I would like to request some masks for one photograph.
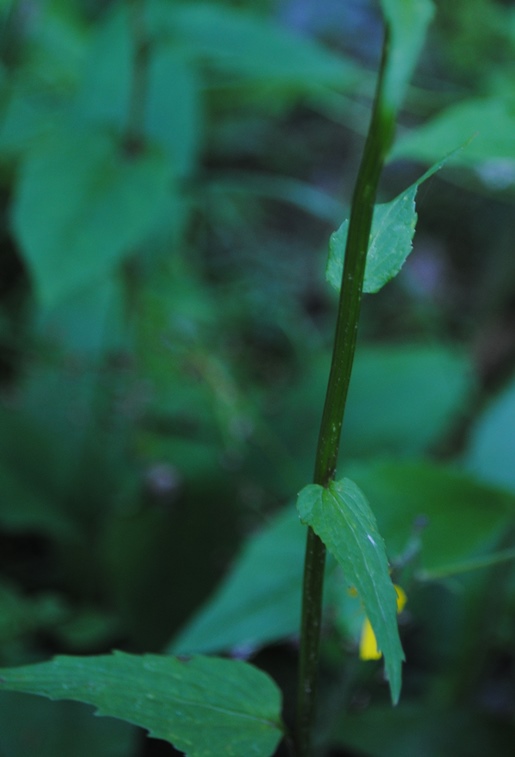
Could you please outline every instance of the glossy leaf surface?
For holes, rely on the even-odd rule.
[[[243,662],[206,657],[176,658],[153,655],[137,656],[115,651],[114,655],[87,658],[59,657],[50,662],[18,668],[2,669],[0,673],[0,689],[43,695],[52,699],[64,699],[84,702],[96,706],[99,714],[116,717],[147,729],[151,736],[170,742],[189,757],[209,757],[251,755],[266,757],[272,755],[282,734],[280,719],[281,700],[279,690],[266,674]]]

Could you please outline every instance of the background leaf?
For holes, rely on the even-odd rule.
[[[352,480],[346,478],[332,483],[326,488],[316,485],[308,485],[299,494],[297,506],[301,520],[312,528],[322,540],[341,566],[348,586],[356,589],[376,635],[378,647],[383,653],[393,701],[398,702],[401,685],[401,665],[404,658],[397,629],[396,596],[390,577],[384,542],[378,531],[374,515],[362,491]]]
[[[352,455],[397,453],[408,456],[417,456],[441,438],[459,418],[472,394],[472,371],[469,360],[457,350],[450,347],[415,343],[386,347],[379,345],[359,348],[353,370],[345,421],[346,429],[343,441],[343,452]]]
[[[72,124],[63,124],[50,135],[36,144],[23,163],[13,213],[13,225],[25,259],[33,275],[38,294],[45,303],[53,303],[78,288],[97,280],[111,271],[126,256],[132,253],[145,236],[149,234],[163,209],[167,196],[169,170],[163,155],[152,150],[130,158],[107,132],[99,128],[78,128]]]
[[[249,540],[228,576],[215,593],[172,642],[169,648],[172,653],[195,652],[209,652],[235,649],[249,653],[263,645],[292,635],[297,632],[300,615],[301,586],[305,541],[305,529],[300,526],[296,512],[293,507],[276,516],[268,528]]]
[[[428,573],[459,570],[460,565],[473,557],[486,555],[494,551],[511,519],[515,504],[513,496],[479,481],[459,470],[425,461],[416,462],[385,460],[352,466],[351,475],[367,492],[373,501],[379,527],[386,540],[389,556],[392,560],[402,553],[417,530],[417,524],[424,524],[419,534],[421,549],[417,565]]]
[[[163,38],[163,30],[161,26],[156,32],[159,42],[154,45],[148,72],[148,87],[144,125],[146,138],[162,149],[168,161],[169,168],[174,174],[184,177],[194,174],[201,142],[202,116],[201,78],[194,65],[189,62],[184,45],[180,44],[175,35]],[[122,134],[125,127],[131,93],[132,61],[132,43],[130,33],[130,24],[125,7],[117,8],[118,12],[113,12],[96,28],[84,70],[84,74],[76,99],[76,107],[87,119],[97,125],[109,125]],[[177,9],[167,6],[167,16],[173,18]]]
[[[39,532],[51,537],[69,538],[78,536],[77,531],[72,519],[59,505],[45,497],[33,483],[27,480],[28,476],[10,466],[7,462],[0,461],[0,488],[2,492],[2,497],[0,501],[0,526],[7,533]],[[5,440],[0,438],[0,450]]]
[[[61,755],[68,757],[91,757],[92,753],[98,757],[132,757],[138,754],[138,733],[135,728],[118,720],[107,718],[93,718],[85,707],[73,702],[51,702],[38,698],[3,692],[0,695],[0,754],[12,757],[28,757],[36,754],[40,757],[54,757]]]
[[[381,0],[384,16],[391,35],[390,44],[391,49],[389,63],[385,71],[384,92],[385,103],[396,112],[404,98],[405,91],[412,77],[413,71],[418,62],[425,37],[426,29],[434,13],[434,7],[431,0]]]
[[[148,729],[151,736],[169,741],[189,757],[217,757],[221,754],[238,756],[250,754],[265,757],[272,755],[282,734],[280,719],[281,700],[279,690],[266,674],[243,662],[204,657],[176,658],[152,655],[138,656],[117,652],[110,656],[82,658],[58,657],[51,662],[0,671],[0,689],[39,694],[54,699],[70,699],[94,705],[101,714],[116,717]]]
[[[39,337],[58,347],[59,350],[67,350],[81,358],[99,359],[111,350],[122,349],[127,343],[124,319],[123,276],[106,276],[101,280],[76,290],[69,297],[65,297],[54,306],[43,308],[38,312],[35,321],[35,331]]]
[[[470,144],[460,156],[460,162],[471,164],[500,159],[515,161],[515,103],[512,98],[493,97],[466,100],[459,102],[444,109],[420,127],[404,134],[395,145],[391,158],[410,158],[431,162],[444,152],[450,150],[457,144],[470,140]]]
[[[441,702],[415,702],[395,708],[375,704],[359,713],[352,714],[340,719],[333,737],[335,743],[343,745],[358,753],[386,757],[436,757],[483,757],[485,748],[492,748],[497,755],[509,755],[513,742],[513,731],[491,713],[487,715],[464,707],[443,706]]]
[[[18,639],[29,634],[35,630],[44,631],[56,626],[66,617],[66,609],[56,594],[44,593],[25,596],[16,585],[3,580],[0,584],[0,642],[3,654],[9,648],[9,644]]]
[[[316,93],[327,87],[338,88],[347,87],[356,81],[356,67],[340,56],[336,56],[322,46],[256,14],[214,3],[198,2],[180,3],[174,16],[167,13],[163,17],[164,24],[168,24],[172,35],[180,37],[182,43],[190,56],[209,65],[220,76],[219,83],[227,85],[245,83],[248,95],[269,98],[275,94],[303,94]]]
[[[489,404],[478,418],[473,426],[464,460],[465,467],[475,475],[484,481],[504,488],[515,493],[515,471],[513,451],[513,434],[515,426],[515,383],[513,379],[504,390]]]

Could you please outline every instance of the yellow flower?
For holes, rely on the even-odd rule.
[[[382,654],[377,645],[377,641],[369,619],[366,616],[363,626],[360,640],[359,651],[359,655],[362,660],[376,660],[381,658]],[[397,612],[400,613],[403,609],[407,600],[406,594],[401,587],[394,585],[397,597]]]

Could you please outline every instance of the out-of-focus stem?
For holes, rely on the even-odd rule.
[[[128,155],[139,153],[143,147],[145,130],[145,118],[147,101],[148,81],[148,70],[150,58],[150,44],[145,24],[145,0],[127,0],[128,10],[128,17],[130,28],[132,44],[132,71],[126,131],[124,145]]]

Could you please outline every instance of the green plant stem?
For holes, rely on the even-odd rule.
[[[327,487],[335,476],[343,420],[355,351],[366,261],[377,188],[385,158],[394,135],[395,113],[384,106],[382,92],[389,45],[388,31],[386,35],[371,121],[353,195],[330,373],[319,435],[313,483]],[[304,576],[297,704],[296,744],[299,757],[309,757],[313,755],[312,736],[316,705],[316,692],[326,547],[309,527],[307,537]]]
[[[138,154],[143,148],[144,144],[146,107],[148,84],[148,70],[150,59],[150,42],[147,34],[144,17],[145,5],[145,0],[127,0],[129,21],[133,51],[131,84],[125,141],[125,148],[128,154]]]

